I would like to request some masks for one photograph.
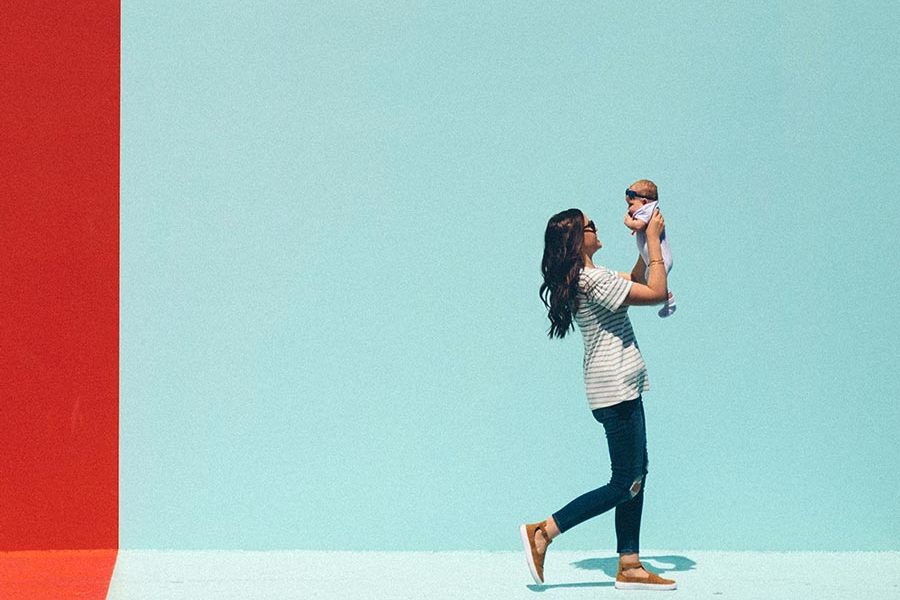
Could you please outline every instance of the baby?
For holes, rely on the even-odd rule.
[[[644,231],[658,203],[658,197],[657,186],[650,180],[643,179],[635,182],[625,191],[628,210],[624,219],[625,225],[632,230],[632,235],[637,234],[637,246],[645,265],[649,264],[646,233]],[[672,267],[672,257],[664,230],[660,240],[665,269],[668,275]],[[675,300],[670,291],[667,300],[658,313],[660,317],[667,317],[674,313],[676,309]]]

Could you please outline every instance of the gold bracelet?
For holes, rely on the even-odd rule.
[[[664,260],[662,259],[653,259],[655,260],[650,260],[649,265],[656,263],[664,264]]]

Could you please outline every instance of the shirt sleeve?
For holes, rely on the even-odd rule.
[[[652,217],[653,212],[658,205],[658,201],[651,201],[644,205],[640,208],[634,213],[633,217],[642,221],[647,224]]]
[[[598,304],[612,312],[618,310],[627,297],[632,285],[631,281],[623,278],[613,271],[603,268],[597,268],[582,272],[581,284],[587,302]]]

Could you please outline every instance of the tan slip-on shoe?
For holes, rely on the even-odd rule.
[[[622,590],[673,590],[677,589],[677,583],[673,580],[663,578],[645,568],[649,574],[649,578],[631,577],[624,575],[623,570],[643,567],[644,566],[639,562],[635,564],[629,564],[624,567],[620,562],[614,588]]]
[[[547,547],[545,548],[544,553],[539,553],[534,543],[535,532],[540,531],[544,538],[547,546],[552,542],[549,536],[546,532],[546,521],[532,524],[524,524],[520,526],[520,534],[526,556],[527,564],[536,584],[543,584],[544,580],[543,571],[543,565]]]

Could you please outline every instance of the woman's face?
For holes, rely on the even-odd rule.
[[[597,232],[596,227],[586,214],[582,214],[584,231],[583,248],[583,252],[589,256],[592,256],[598,249],[602,248],[602,243],[599,239]]]

